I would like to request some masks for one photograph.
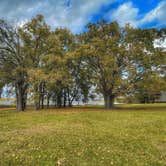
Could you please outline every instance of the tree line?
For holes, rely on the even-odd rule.
[[[94,97],[93,90],[97,94],[102,94],[104,99],[106,109],[113,108],[114,99],[118,96],[132,96],[136,94],[145,95],[155,95],[156,93],[166,89],[165,85],[166,77],[166,51],[161,47],[156,47],[155,42],[162,43],[166,37],[166,28],[158,29],[154,28],[146,29],[133,28],[129,24],[124,27],[120,27],[117,22],[109,22],[102,20],[96,23],[89,23],[86,27],[85,31],[79,34],[73,34],[66,28],[57,28],[53,31],[45,21],[43,15],[38,15],[20,27],[10,24],[4,20],[0,20],[0,92],[5,85],[9,85],[14,88],[16,99],[16,106],[18,111],[25,111],[28,98],[33,99],[35,110],[43,109],[45,104],[49,107],[51,100],[55,106],[60,107],[72,106],[73,101],[80,101],[85,102]]]

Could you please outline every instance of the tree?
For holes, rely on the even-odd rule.
[[[164,70],[166,62],[165,50],[159,46],[160,47],[156,47],[155,42],[157,40],[159,40],[164,39],[165,35],[163,35],[163,30],[151,29],[139,29],[131,28],[130,26],[126,26],[126,42],[130,59],[130,66],[128,74],[128,78],[129,82],[133,85],[133,89],[132,93],[136,95],[142,103],[143,102],[154,102],[155,100],[156,94],[158,94],[163,90],[165,89],[165,74]]]
[[[123,78],[123,74],[125,71],[128,64],[128,58],[125,53],[125,49],[123,45],[123,35],[121,29],[118,25],[117,22],[109,23],[105,21],[100,21],[99,23],[89,24],[88,25],[88,31],[82,35],[81,34],[82,49],[85,50],[83,54],[86,56],[85,64],[87,65],[87,69],[91,71],[91,77],[93,81],[100,93],[102,93],[104,98],[106,108],[109,109],[113,108],[113,105],[115,97],[120,94],[125,90],[125,86],[126,82]]]
[[[57,93],[57,99],[59,98],[62,99],[63,101],[63,106],[65,107],[68,103],[68,106],[72,106],[73,101],[84,99],[85,100],[86,99],[88,94],[89,86],[88,80],[86,76],[87,75],[84,69],[84,65],[82,64],[82,60],[80,56],[77,52],[77,49],[78,45],[76,36],[73,35],[69,30],[65,29],[56,29],[55,32],[59,40],[61,51],[61,53],[58,60],[60,66],[59,67],[54,65],[53,67],[57,70],[63,68],[63,72],[60,73],[63,79],[58,80],[58,86],[55,88],[59,87],[59,93]],[[62,103],[61,100],[56,100],[61,102],[61,104],[57,104],[60,106]],[[53,65],[48,65],[51,66]]]
[[[56,54],[57,53],[57,49],[56,49],[58,44],[57,40],[54,34],[50,31],[50,27],[46,24],[43,16],[42,15],[38,15],[30,21],[25,24],[20,32],[23,41],[24,47],[24,52],[26,53],[28,64],[29,62],[29,70],[28,74],[31,81],[31,86],[32,86],[35,105],[36,110],[40,109],[40,106],[44,107],[43,106],[45,90],[44,90],[46,82],[45,75],[44,66],[45,66],[44,62],[44,58],[49,55],[54,53]]]
[[[26,105],[27,91],[28,84],[27,83],[27,69],[26,71],[27,66],[26,57],[23,51],[22,46],[22,42],[20,37],[19,30],[18,28],[10,25],[3,20],[0,20],[0,74],[3,79],[5,83],[12,83],[12,84],[15,88],[15,89],[17,108],[18,111],[22,111],[24,110]]]
[[[165,28],[159,30],[155,29],[143,29],[133,28],[128,25],[124,28],[120,28],[117,22],[110,23],[103,20],[97,23],[88,24],[85,32],[78,35],[73,35],[70,31],[65,28],[58,28],[52,31],[45,21],[43,15],[38,15],[19,28],[10,25],[4,21],[0,19],[0,74],[1,78],[0,87],[0,94],[4,85],[9,85],[14,87],[16,96],[17,106],[17,110],[22,111],[25,109],[28,96],[32,95],[36,109],[44,108],[44,102],[47,101],[47,108],[50,104],[50,100],[54,101],[55,105],[59,107],[72,106],[74,101],[81,101],[86,102],[91,96],[93,97],[92,89],[103,95],[106,109],[112,109],[115,97],[122,95],[136,94],[141,98],[148,98],[153,102],[155,94],[165,90],[165,84],[166,76],[165,71],[166,57],[166,53],[164,49],[160,47],[156,47],[155,42],[160,43],[166,38],[166,32]]]

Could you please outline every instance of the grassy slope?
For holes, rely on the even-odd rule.
[[[77,166],[81,165],[95,166],[102,165],[106,166],[113,165],[139,165],[137,166],[146,165],[154,166],[161,165],[165,166],[166,160],[166,104],[158,105],[127,105],[119,106],[119,110],[115,111],[100,111],[100,108],[77,108],[69,110],[50,110],[37,112],[35,111],[30,111],[19,113],[10,108],[4,108],[0,110],[0,165],[36,165],[58,165]],[[135,107],[137,111],[133,111]]]

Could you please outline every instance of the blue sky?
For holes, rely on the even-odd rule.
[[[159,28],[166,27],[166,0],[0,0],[0,15],[2,19],[6,19],[14,23],[21,25],[33,17],[38,14],[43,14],[48,24],[53,28],[58,26],[65,27],[69,28],[72,32],[77,33],[81,32],[85,26],[89,22],[95,22],[101,19],[105,19],[109,21],[117,20],[122,27],[127,23],[129,23],[133,26],[142,28],[155,27]]]

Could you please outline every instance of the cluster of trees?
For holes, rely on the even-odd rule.
[[[91,97],[93,97],[92,89],[103,95],[105,103],[105,107],[109,109],[113,107],[113,103],[115,98],[120,95],[125,95],[129,96],[143,91],[150,94],[155,93],[164,89],[166,76],[165,74],[166,52],[160,47],[155,47],[154,42],[156,41],[160,42],[166,38],[166,29],[164,28],[159,30],[155,29],[142,29],[132,28],[129,24],[122,28],[115,22],[110,23],[106,21],[102,20],[96,23],[92,23],[88,24],[85,32],[75,35],[65,28],[57,28],[53,30],[47,25],[42,15],[38,15],[21,27],[16,27],[7,23],[6,21],[0,19],[0,90],[5,85],[9,85],[14,88],[16,98],[17,110],[21,111],[25,110],[28,98],[33,98],[35,109],[43,109],[46,102],[48,108],[50,101],[54,102],[56,107],[67,106],[72,106],[73,101],[81,101],[85,102]]]

